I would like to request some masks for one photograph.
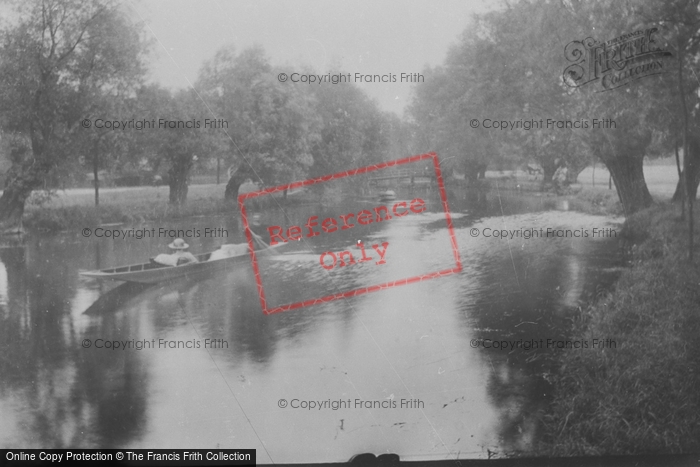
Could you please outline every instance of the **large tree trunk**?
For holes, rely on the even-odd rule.
[[[178,206],[183,205],[186,200],[188,192],[188,182],[189,174],[192,166],[191,159],[180,161],[176,161],[169,171],[169,178],[168,182],[169,186],[169,200],[170,204]]]
[[[684,196],[685,194],[684,175],[682,170],[679,175],[679,179],[677,183],[676,188],[672,197],[673,202],[681,201],[685,200]]]
[[[20,233],[22,230],[22,219],[26,200],[31,193],[32,189],[23,186],[10,183],[5,189],[0,200],[0,233]]]
[[[651,205],[653,201],[645,182],[643,171],[643,157],[617,156],[603,161],[615,182],[615,185],[626,216],[628,216]]]
[[[543,177],[542,184],[544,185],[553,181],[554,176],[561,165],[558,159],[554,159],[543,157],[539,158],[539,162],[542,168],[543,172]]]
[[[482,162],[474,163],[472,170],[473,174],[470,172],[469,177],[470,181],[474,181],[485,178],[485,173],[487,168],[487,164]]]
[[[697,197],[697,193],[700,182],[700,161],[697,160],[700,158],[700,145],[692,136],[689,142],[688,167],[690,171],[690,179],[694,181],[689,188],[688,194],[694,199]],[[685,170],[679,169],[679,179],[672,200],[674,201],[679,201],[684,199],[685,191],[685,181],[686,177]],[[677,164],[679,167],[678,157],[677,155]],[[684,156],[684,166],[685,164],[685,154]]]
[[[685,172],[681,170],[681,174],[672,198],[673,202],[684,200],[685,190]],[[695,177],[690,177],[694,179],[694,183],[691,186],[689,192],[693,199],[697,199],[697,194],[700,183],[700,171],[697,166],[692,166],[691,171],[695,172]]]
[[[234,173],[233,173],[226,186],[224,198],[228,200],[237,200],[240,187],[249,177],[247,170],[243,169],[241,165]]]
[[[470,168],[468,168],[465,172],[465,179],[467,182],[468,186],[474,186],[478,179],[479,173],[478,168],[474,167]]]
[[[589,166],[581,164],[576,165],[572,164],[567,164],[566,182],[570,184],[578,183],[578,177],[583,170]]]
[[[171,160],[171,165],[168,171],[169,199],[170,204],[176,206],[180,206],[184,204],[186,200],[188,192],[188,181],[193,167],[194,161],[193,157],[188,154],[181,154]]]
[[[10,148],[10,158],[13,163],[7,174],[6,185],[0,200],[0,233],[17,233],[22,231],[22,218],[27,198],[31,195],[32,191],[40,187],[49,169],[47,162],[41,158],[41,151],[33,148],[39,148],[40,144],[35,144],[32,149],[20,142]]]
[[[580,171],[575,170],[567,166],[565,169],[565,179],[564,184],[569,185],[577,183],[578,177],[580,173]]]
[[[679,157],[678,140],[676,138],[675,149],[675,158],[677,170],[678,175],[679,179],[676,189],[672,198],[672,201],[675,202],[679,200],[681,201],[681,220],[685,221],[685,189],[683,181],[683,176]]]
[[[95,143],[93,157],[93,162],[94,192],[95,206],[99,206],[99,178],[98,174],[99,168],[99,139],[97,139]]]
[[[677,38],[678,62],[678,84],[683,120],[683,136],[685,188],[685,198],[688,208],[688,246],[689,260],[693,262],[694,246],[694,225],[693,202],[696,195],[693,189],[697,190],[696,178],[697,164],[694,163],[694,158],[696,151],[694,146],[691,151],[691,145],[696,146],[690,141],[688,108],[684,89],[683,70],[683,50],[681,43],[680,34]]]
[[[177,205],[183,205],[186,200],[188,191],[187,176],[176,176],[171,174],[169,182],[169,200],[170,204]]]

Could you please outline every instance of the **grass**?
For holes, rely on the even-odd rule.
[[[571,340],[614,339],[617,348],[566,352],[559,357],[559,373],[552,378],[555,389],[554,403],[543,416],[543,432],[535,454],[549,456],[602,455],[700,452],[700,275],[698,266],[687,262],[686,225],[679,221],[678,206],[661,204],[632,216],[625,224],[624,232],[631,244],[632,267],[624,272],[614,291],[583,313],[574,326]]]
[[[643,169],[646,184],[652,196],[656,200],[669,200],[672,196],[675,190],[678,179],[677,169],[675,165],[675,161],[668,159],[656,160],[646,161]],[[598,163],[594,173],[592,167],[588,167],[579,174],[578,179],[579,184],[584,188],[603,189],[608,190],[609,172]],[[616,192],[613,183],[612,193]],[[663,166],[661,162],[667,163]]]
[[[608,189],[607,182],[604,186],[600,182],[595,187],[579,183],[566,187],[562,187],[557,195],[553,187],[546,191],[542,191],[542,181],[534,179],[530,176],[519,173],[514,175],[488,178],[488,181],[491,191],[497,190],[504,190],[516,194],[534,194],[538,196],[559,196],[569,201],[570,209],[577,211],[595,215],[621,216],[624,212],[615,189]]]
[[[225,183],[192,184],[189,189],[186,205],[176,209],[168,203],[169,187],[154,187],[104,188],[100,191],[100,206],[96,209],[94,205],[94,190],[85,188],[79,189],[59,190],[54,196],[47,199],[37,192],[34,197],[40,203],[28,203],[23,221],[24,227],[30,230],[56,231],[90,227],[110,223],[138,224],[142,222],[184,218],[195,215],[210,215],[238,212],[237,203],[223,200]],[[594,174],[591,167],[579,174],[579,182],[568,189],[565,195],[572,209],[592,214],[621,215],[622,209],[614,189],[608,189],[608,171],[598,166]],[[645,177],[651,193],[657,199],[671,199],[677,179],[676,167],[669,165],[645,165]],[[540,193],[541,182],[521,171],[505,173],[487,172],[488,181],[511,191]],[[241,187],[241,193],[258,189],[252,183]],[[215,177],[201,176],[199,182],[215,181]],[[278,202],[269,197],[265,197],[265,202]],[[262,199],[253,203],[260,204]]]
[[[165,186],[155,187],[145,186],[141,187],[100,188],[100,206],[121,205],[136,205],[148,202],[157,204],[167,203],[169,195],[169,188]],[[92,188],[79,189],[58,190],[52,198],[41,207],[53,208],[75,206],[94,207],[94,192]],[[206,184],[208,185],[190,185],[188,193],[188,202],[206,199],[223,199],[225,185]]]
[[[571,210],[597,215],[603,215],[620,216],[624,214],[624,210],[618,196],[616,191],[600,187],[580,187],[578,191],[572,195],[568,195]]]
[[[168,186],[154,187],[106,188],[100,190],[100,204],[96,207],[94,203],[94,191],[90,189],[80,189],[60,190],[50,197],[35,193],[37,201],[27,203],[23,220],[24,227],[30,230],[51,232],[89,227],[93,228],[103,224],[137,224],[146,222],[179,219],[195,216],[239,213],[237,202],[232,200],[224,200],[225,185],[208,184],[189,186],[187,201],[182,207],[176,207],[169,204],[169,190]],[[271,203],[282,203],[282,194],[278,193],[245,202],[248,208],[261,208]],[[240,194],[258,189],[252,184],[243,184]],[[300,193],[290,193],[289,197],[296,200],[305,196]]]
[[[54,197],[39,205],[28,204],[23,221],[25,227],[32,230],[55,231],[97,226],[103,224],[115,223],[136,224],[154,220],[173,219],[199,215],[222,213],[237,209],[235,202],[223,200],[223,186],[191,186],[187,203],[178,209],[168,203],[168,187],[117,188],[100,190],[100,206],[94,207],[94,193],[90,190],[70,190],[58,192]],[[213,194],[220,189],[221,193]]]

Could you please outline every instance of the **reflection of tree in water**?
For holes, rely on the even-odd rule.
[[[264,315],[261,310],[260,300],[255,285],[237,283],[231,290],[232,314],[240,324],[240,326],[230,326],[228,335],[236,344],[244,354],[248,354],[253,361],[261,363],[268,361],[273,354],[279,342],[286,340],[293,341],[300,338],[317,325],[317,319],[320,314],[318,307],[308,307],[270,315]],[[287,282],[286,288],[290,287],[291,283]],[[291,295],[289,299],[295,299]]]
[[[133,349],[116,351],[104,349],[92,349],[92,351],[79,351],[81,356],[78,377],[81,396],[94,409],[94,420],[89,425],[90,431],[94,433],[99,446],[117,447],[127,444],[132,440],[140,437],[146,424],[148,384],[148,373],[141,359],[143,351]],[[138,313],[113,313],[103,315],[99,324],[91,335],[108,339],[126,340],[132,337],[137,339],[139,335],[138,328]]]
[[[17,401],[22,409],[16,438],[22,445],[49,448],[108,446],[122,444],[137,436],[137,427],[143,424],[145,401],[143,397],[144,390],[135,387],[145,381],[144,373],[139,367],[135,352],[114,353],[82,349],[80,332],[75,329],[70,304],[77,287],[75,274],[65,274],[65,257],[77,257],[79,245],[67,247],[60,252],[35,244],[28,251],[22,248],[0,250],[0,258],[6,267],[8,304],[0,314],[0,342],[4,343],[0,360],[0,396]]]
[[[510,252],[491,254],[477,262],[477,291],[472,287],[464,292],[468,297],[463,301],[474,304],[463,315],[467,326],[478,329],[474,334],[475,338],[497,341],[541,341],[546,344],[547,339],[566,339],[567,325],[569,314],[561,305],[559,287],[567,281],[567,257],[556,250],[545,240],[542,247],[549,247],[547,254],[534,255],[514,249]],[[536,438],[538,429],[538,413],[551,399],[551,389],[545,377],[554,369],[552,357],[556,356],[556,350],[525,350],[518,348],[513,350],[487,349],[480,346],[479,350],[492,369],[488,389],[495,407],[500,409],[501,423],[500,430],[501,448],[505,451],[528,450]]]
[[[202,291],[202,296],[212,293],[219,293],[224,301],[224,306],[218,309],[213,309],[206,322],[208,332],[213,335],[220,336],[228,342],[231,358],[238,363],[242,360],[249,359],[254,362],[264,364],[269,362],[275,351],[277,341],[273,324],[261,311],[256,285],[252,274],[241,274],[237,271],[234,275],[229,275],[226,286],[210,291]],[[210,281],[209,285],[218,285]],[[248,264],[245,272],[249,270]]]
[[[200,339],[224,339],[229,346],[221,355],[238,365],[246,359],[263,365],[271,360],[280,341],[296,339],[314,326],[314,320],[321,312],[308,308],[267,316],[262,313],[256,284],[249,265],[247,264],[201,281],[180,283],[170,288],[166,286],[153,292],[152,306],[155,312],[155,325],[157,329],[168,329],[184,324],[184,320],[189,320],[196,328],[196,332]],[[175,297],[164,305],[162,298],[169,293]],[[298,288],[292,283],[291,288]],[[290,284],[286,283],[285,287],[289,288]]]

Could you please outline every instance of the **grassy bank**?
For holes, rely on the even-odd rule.
[[[187,203],[178,209],[168,203],[168,187],[150,187],[106,189],[100,191],[100,206],[94,206],[94,193],[89,190],[69,190],[61,192],[40,204],[28,203],[23,220],[24,227],[29,230],[56,231],[82,228],[115,223],[131,224],[168,219],[175,219],[197,215],[224,213],[237,208],[235,202],[223,201],[223,188],[214,186],[195,186],[191,187]],[[222,191],[215,195],[215,191]]]
[[[60,231],[115,223],[132,224],[185,218],[196,215],[213,215],[239,211],[235,202],[223,201],[225,186],[223,182],[218,185],[214,183],[202,183],[190,185],[186,205],[178,209],[168,204],[169,187],[165,186],[154,187],[104,188],[100,189],[100,206],[96,209],[94,205],[94,190],[85,188],[59,191],[49,198],[37,192],[35,198],[43,199],[44,203],[27,203],[23,225],[27,230],[44,231]],[[570,209],[591,214],[619,216],[623,213],[615,188],[608,189],[608,171],[599,167],[595,173],[589,167],[579,175],[579,183],[558,191],[552,189],[543,192],[541,181],[521,171],[487,172],[486,181],[493,194],[498,189],[517,195],[531,193],[540,196],[560,197],[569,201]],[[668,199],[674,190],[677,177],[675,166],[645,167],[645,178],[654,199]],[[248,183],[241,186],[241,193],[258,189],[256,185]],[[216,177],[199,177],[198,182],[214,182]],[[310,201],[318,201],[318,193],[308,195]],[[297,192],[295,202],[306,196]],[[277,202],[266,196],[266,202]],[[324,194],[325,201],[330,198]]]
[[[577,211],[595,215],[620,216],[624,215],[624,210],[618,196],[616,191],[605,188],[596,188],[582,187],[575,193],[567,196],[570,202],[570,209]]]
[[[214,215],[230,213],[238,215],[239,210],[235,201],[227,201],[223,199],[223,187],[215,185],[192,185],[185,206],[177,208],[168,203],[168,187],[145,187],[106,189],[101,192],[99,207],[94,206],[94,193],[89,190],[69,190],[61,192],[50,198],[45,198],[43,203],[28,203],[23,220],[24,227],[29,230],[51,232],[83,228],[87,227],[92,228],[104,224],[137,224],[148,222],[182,219],[193,216]],[[571,190],[560,198],[569,200],[570,209],[595,215],[622,215],[622,209],[615,192],[601,188],[580,188]],[[317,194],[296,192],[289,195],[289,200],[295,202],[318,202]],[[248,206],[282,202],[280,194],[249,201]],[[525,191],[509,190],[507,186],[500,187],[515,195],[533,193],[554,197],[554,193],[541,193],[538,186],[533,185],[531,190]],[[324,196],[325,200],[329,200],[329,196]],[[252,185],[247,191],[252,190]]]
[[[238,212],[235,202],[219,199],[190,201],[180,208],[176,208],[170,205],[166,201],[162,202],[147,200],[141,203],[126,204],[121,206],[103,204],[98,207],[76,206],[54,207],[39,209],[28,209],[23,219],[23,224],[26,229],[38,231],[61,231],[89,227],[93,228],[103,224],[136,224],[155,221],[185,218],[198,215],[207,215],[222,214],[228,212]]]
[[[632,267],[624,272],[613,291],[581,315],[573,330],[571,340],[614,339],[616,348],[564,352],[560,356],[560,373],[554,377],[555,399],[550,411],[543,415],[544,429],[542,440],[536,449],[538,455],[553,456],[658,453],[681,453],[700,452],[700,326],[700,253],[696,253],[695,266],[687,261],[687,226],[679,221],[678,206],[661,204],[639,213],[626,222],[624,231],[634,244],[632,248]]]
[[[596,215],[621,216],[624,212],[616,190],[601,186],[591,187],[580,184],[576,184],[559,189],[558,191],[551,187],[543,191],[541,181],[518,178],[502,178],[489,180],[488,184],[491,195],[498,193],[507,193],[513,196],[530,195],[557,198],[568,201],[570,210]]]
[[[180,207],[169,205],[168,187],[107,188],[100,191],[100,204],[96,207],[94,203],[94,191],[87,189],[79,189],[60,191],[50,197],[45,197],[38,203],[29,202],[26,207],[22,225],[28,230],[50,232],[93,227],[104,224],[137,224],[148,222],[182,219],[195,216],[216,215],[231,213],[236,215],[240,212],[236,201],[224,199],[225,185],[190,185],[186,204]],[[269,203],[282,203],[282,194],[280,193],[248,201],[246,206],[260,208]],[[241,187],[241,193],[256,190],[256,185],[248,184]],[[298,203],[301,193],[290,193],[288,198]]]

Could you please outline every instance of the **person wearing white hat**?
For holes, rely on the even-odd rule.
[[[155,257],[154,261],[161,264],[173,266],[177,266],[179,265],[198,262],[197,258],[190,252],[186,251],[190,246],[181,238],[176,238],[172,243],[167,246],[172,250],[176,250],[171,254],[161,254]]]

